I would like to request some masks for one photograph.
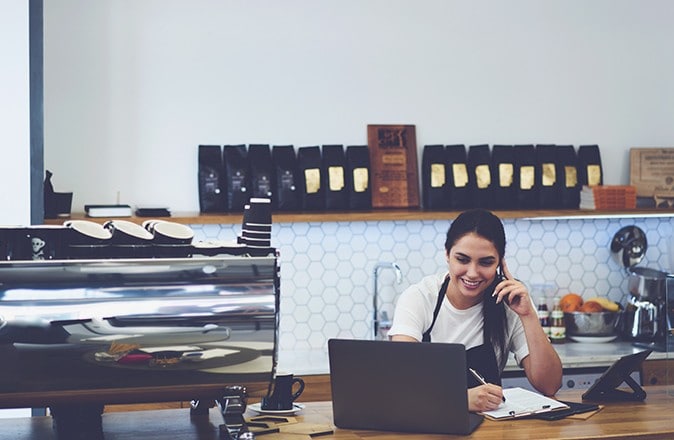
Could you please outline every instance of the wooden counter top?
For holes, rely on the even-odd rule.
[[[356,211],[277,212],[273,213],[273,223],[319,222],[384,221],[435,220],[452,220],[462,211],[435,211],[416,209],[372,209],[374,210]],[[579,210],[510,210],[494,211],[500,218],[507,219],[527,218],[531,219],[548,218],[562,218],[566,219],[575,218],[603,218],[618,217],[622,218],[639,217],[661,217],[674,216],[674,211],[662,209],[635,209],[616,211]],[[207,214],[195,212],[173,212],[171,217],[167,217],[162,219],[185,224],[242,224],[242,213],[235,213]],[[72,217],[66,217],[45,220],[46,224],[62,224],[65,220],[76,219],[84,219],[103,223],[111,218],[94,218],[86,217],[84,213],[73,213]],[[122,219],[129,220],[140,224],[149,217],[127,217]]]
[[[645,402],[633,403],[629,402],[609,403],[600,411],[587,420],[567,419],[551,422],[539,420],[485,421],[471,436],[405,434],[369,431],[356,431],[336,429],[332,435],[319,436],[321,439],[352,440],[395,440],[450,439],[457,438],[485,440],[560,439],[674,439],[674,424],[671,419],[674,412],[674,386],[664,387],[646,387],[648,396]],[[212,408],[209,415],[190,418],[188,409],[174,409],[108,413],[103,415],[103,425],[106,440],[141,438],[145,440],[182,439],[216,440],[218,436],[218,427],[223,421],[217,410]],[[52,430],[50,417],[32,417],[34,418],[0,419],[0,439],[24,440],[39,439],[49,440],[56,438]],[[332,425],[331,402],[309,402],[298,418],[300,422]],[[561,392],[557,397],[563,400],[580,402],[581,390]],[[257,437],[266,440],[278,440],[280,436],[269,434]],[[285,436],[285,440],[293,438],[301,440],[310,438]],[[249,410],[247,416],[257,415]]]

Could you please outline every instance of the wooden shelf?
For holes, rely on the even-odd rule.
[[[273,214],[273,223],[328,222],[381,221],[442,220],[452,220],[462,211],[431,211],[408,209],[382,209],[378,210],[339,212],[278,212]],[[513,210],[493,211],[502,219],[553,219],[618,218],[663,217],[674,217],[674,210],[656,209],[638,209],[637,210],[605,211],[573,210]],[[227,213],[217,214],[187,213],[174,213],[172,217],[159,218],[184,224],[240,224],[242,220],[242,214]],[[70,217],[65,217],[45,220],[45,224],[62,224],[65,220],[76,219],[83,219],[103,223],[111,218],[87,218],[84,213],[77,213]],[[143,217],[125,217],[120,219],[141,223],[149,218]]]

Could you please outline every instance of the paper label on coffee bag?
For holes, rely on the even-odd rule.
[[[467,169],[466,164],[462,163],[456,163],[452,165],[453,174],[454,180],[454,186],[457,188],[462,188],[467,186],[468,182],[468,173]]]
[[[565,184],[566,188],[572,188],[576,186],[578,182],[577,175],[577,168],[574,166],[565,166]]]
[[[553,186],[556,181],[556,169],[554,163],[543,163],[542,166],[542,185],[546,187]]]
[[[320,169],[316,168],[311,168],[309,169],[305,169],[304,174],[305,172],[306,192],[308,194],[312,194],[317,193],[320,189]]]
[[[431,188],[439,188],[445,185],[445,165],[443,164],[433,163],[435,164],[431,164],[431,168],[430,173],[431,180],[430,184]]]
[[[344,171],[343,167],[339,166],[332,166],[328,168],[328,172],[329,186],[330,191],[341,191],[344,186]]]
[[[520,190],[529,190],[533,188],[535,183],[535,170],[534,166],[522,166],[520,169]]]
[[[508,188],[513,184],[514,172],[513,173],[514,168],[512,163],[500,163],[498,168],[499,170],[499,186],[503,188]]]
[[[358,193],[367,191],[368,187],[368,183],[369,177],[368,169],[364,167],[359,168],[354,168],[353,172],[354,192]]]

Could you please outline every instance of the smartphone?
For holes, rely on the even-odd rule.
[[[498,266],[496,272],[496,276],[493,284],[494,289],[499,283],[507,278],[504,273],[502,262],[500,262]],[[503,301],[503,302],[507,304],[509,303],[505,297]],[[496,297],[493,297],[494,301],[496,301]]]
[[[502,261],[501,261],[498,266],[497,269],[496,274],[497,272],[497,278],[499,282],[504,280],[507,279],[503,268]]]

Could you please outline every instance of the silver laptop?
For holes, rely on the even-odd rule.
[[[422,433],[469,434],[482,422],[483,417],[468,411],[465,346],[461,344],[376,341],[338,339],[329,339],[328,344],[334,425],[340,428]]]

